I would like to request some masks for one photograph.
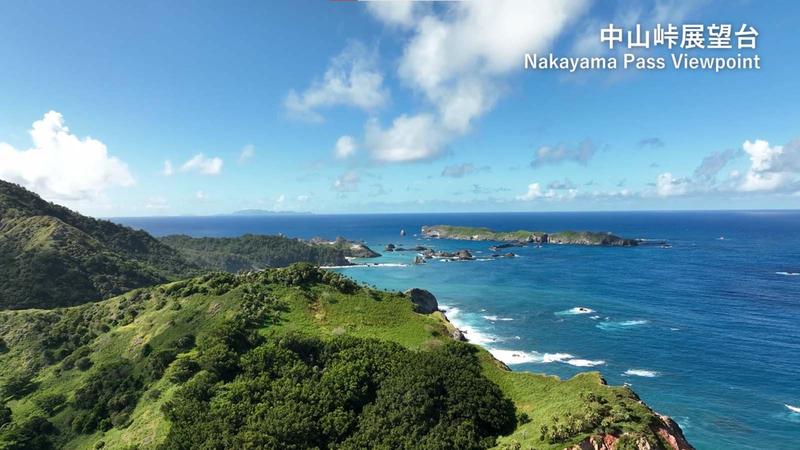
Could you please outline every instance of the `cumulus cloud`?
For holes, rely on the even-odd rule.
[[[165,160],[163,165],[162,174],[162,175],[166,176],[170,176],[173,175],[174,171],[172,163],[170,160]]]
[[[191,158],[182,165],[180,170],[183,172],[194,172],[206,175],[217,175],[222,172],[223,160],[218,157],[208,158],[202,153],[200,153]]]
[[[251,144],[246,144],[241,150],[239,154],[238,159],[239,164],[244,164],[255,156],[255,146]]]
[[[388,91],[383,85],[383,74],[377,69],[377,53],[373,50],[368,50],[361,42],[351,41],[341,53],[332,59],[329,66],[322,79],[315,81],[301,94],[291,89],[284,103],[289,114],[294,117],[317,122],[322,121],[323,117],[317,110],[337,106],[351,106],[368,111],[372,111],[385,104],[389,97]]]
[[[335,179],[331,187],[332,190],[342,193],[347,192],[353,192],[358,190],[358,186],[360,182],[360,178],[355,171],[348,171],[343,174]]]
[[[198,200],[202,200],[205,199],[205,195],[203,191],[202,190],[198,190],[195,194],[195,198]]]
[[[741,150],[730,149],[722,151],[713,152],[705,157],[690,177],[678,177],[669,172],[662,173],[657,177],[655,185],[657,196],[677,196],[710,193],[720,194],[738,192],[753,193],[786,192],[800,191],[800,138],[784,146],[772,146],[766,140],[744,141]],[[749,158],[749,167],[743,174],[738,170],[730,171],[727,178],[718,181],[718,175],[727,165],[741,156],[746,154]]]
[[[547,165],[555,165],[567,161],[573,161],[585,166],[596,152],[596,147],[592,141],[587,139],[573,147],[565,144],[561,144],[554,146],[545,145],[538,148],[535,153],[533,161],[530,163],[531,167],[536,168]]]
[[[770,146],[769,142],[764,140],[744,141],[742,148],[749,157],[751,163],[749,169],[744,175],[740,190],[745,191],[768,191],[780,189],[796,183],[800,172],[800,139],[796,139],[785,146]]]
[[[389,25],[403,27],[412,27],[415,21],[415,12],[419,11],[422,2],[410,1],[380,0],[367,2],[367,8],[376,18]]]
[[[49,111],[42,119],[34,122],[30,131],[33,145],[30,149],[19,150],[6,143],[0,143],[0,178],[20,184],[50,200],[87,200],[96,199],[107,189],[114,186],[131,186],[135,184],[135,179],[124,162],[110,155],[105,144],[99,140],[88,137],[81,139],[70,132],[61,114],[55,111]]]
[[[665,197],[683,195],[687,193],[691,186],[691,180],[687,178],[678,178],[669,172],[665,172],[658,175],[656,182],[656,192],[658,196]]]
[[[334,154],[336,158],[340,159],[344,159],[348,158],[352,156],[356,153],[357,147],[356,142],[354,138],[348,135],[344,135],[339,138],[336,143],[334,150]]]
[[[517,200],[522,201],[532,201],[541,199],[558,200],[570,200],[575,198],[579,192],[573,188],[559,191],[552,188],[546,189],[548,190],[543,189],[539,182],[528,184],[527,192],[516,197]]]
[[[420,114],[412,116],[403,115],[395,119],[389,128],[382,128],[376,119],[371,119],[366,123],[364,142],[366,147],[370,149],[374,158],[379,161],[391,163],[420,161],[433,158],[441,153],[443,144],[446,139],[446,135],[433,114]]]
[[[498,0],[492,1],[454,2],[440,8],[399,7],[390,2],[371,2],[368,10],[380,20],[393,24],[402,24],[410,31],[398,65],[398,75],[405,84],[422,95],[427,102],[426,110],[412,114],[402,114],[385,129],[373,119],[367,124],[366,134],[392,137],[396,144],[386,145],[380,139],[365,139],[365,145],[377,160],[388,162],[403,162],[425,160],[440,156],[447,142],[470,131],[477,120],[494,106],[502,89],[504,76],[520,67],[525,52],[540,52],[550,47],[554,40],[568,23],[585,10],[587,2],[580,0],[530,2],[526,0]]]

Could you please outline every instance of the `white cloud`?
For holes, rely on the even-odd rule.
[[[276,203],[281,204],[285,202],[286,201],[286,197],[284,194],[280,194],[276,199]]]
[[[517,197],[518,200],[527,201],[535,200],[544,196],[542,189],[539,183],[532,183],[528,185],[528,189],[526,193],[518,196]]]
[[[251,144],[246,144],[241,150],[239,154],[238,159],[239,164],[244,164],[255,156],[255,146]]]
[[[374,0],[367,3],[367,8],[374,16],[388,25],[404,27],[409,27],[413,26],[415,18],[415,12],[419,10],[421,2],[411,1],[381,0]]]
[[[360,179],[359,175],[354,171],[348,171],[335,179],[333,183],[331,188],[335,191],[342,192],[353,192],[357,190]]]
[[[517,200],[524,201],[532,201],[541,199],[556,200],[571,200],[577,197],[578,193],[577,189],[567,189],[558,191],[552,188],[545,190],[543,190],[539,182],[528,184],[527,192],[516,197]]]
[[[372,151],[372,157],[379,161],[386,162],[409,162],[429,159],[439,155],[446,137],[433,114],[421,114],[413,116],[404,115],[397,117],[389,128],[383,129],[375,118],[370,120],[366,123],[364,145]]]
[[[743,143],[742,147],[751,160],[750,168],[745,174],[739,190],[746,191],[768,191],[775,190],[795,181],[800,171],[800,141],[795,141],[785,146],[770,146],[766,140],[756,140],[752,142],[748,140]]]
[[[586,2],[582,0],[557,1],[497,0],[490,1],[454,2],[438,9],[430,8],[423,14],[419,8],[400,11],[390,2],[370,3],[369,10],[380,20],[393,24],[403,24],[413,30],[405,46],[398,67],[399,76],[408,86],[422,94],[434,111],[399,115],[388,129],[380,129],[374,119],[367,123],[365,145],[379,161],[404,162],[430,159],[440,155],[447,142],[470,131],[475,121],[494,106],[502,89],[501,81],[503,76],[521,67],[525,52],[540,52],[549,47],[564,27],[585,9]],[[388,136],[395,142],[387,145],[383,141],[369,138],[370,131],[373,136]]]
[[[774,193],[800,191],[800,140],[795,140],[784,146],[772,146],[765,140],[748,141],[742,143],[742,150],[732,150],[716,151],[705,156],[692,175],[687,177],[678,177],[669,172],[658,174],[655,185],[655,194],[662,197],[683,196],[705,194],[727,194],[739,192],[752,193]],[[742,155],[748,155],[750,164],[744,173],[735,169],[729,171],[727,177],[718,181],[718,175],[729,164],[738,159]]]
[[[298,202],[303,203],[310,201],[311,197],[308,195],[298,195],[296,199],[297,199]]]
[[[677,196],[686,194],[691,187],[691,180],[684,178],[675,178],[671,172],[665,172],[665,173],[659,174],[656,181],[656,192],[658,196],[664,197]]]
[[[166,176],[170,176],[174,174],[173,166],[170,160],[165,160],[163,166],[162,175]]]
[[[291,89],[284,103],[287,110],[291,116],[311,121],[322,121],[323,117],[318,111],[319,109],[342,105],[355,107],[368,111],[373,111],[388,102],[389,94],[383,85],[383,75],[377,68],[377,55],[375,51],[369,51],[361,42],[351,41],[342,53],[332,59],[329,67],[321,80],[314,81],[302,94]]]
[[[195,194],[195,198],[198,200],[203,200],[205,197],[205,195],[203,191],[202,190],[198,190]]]
[[[217,175],[221,172],[223,165],[223,160],[218,157],[208,158],[202,153],[200,153],[191,158],[182,165],[180,170],[183,172],[196,172],[205,175]]]
[[[50,200],[90,200],[99,198],[106,189],[115,186],[133,186],[135,181],[126,164],[117,158],[109,155],[106,145],[101,141],[88,137],[81,139],[70,132],[61,114],[55,111],[49,111],[42,119],[34,122],[30,131],[33,147],[25,150],[18,150],[6,143],[0,143],[0,178],[18,183]]]
[[[352,136],[344,135],[339,138],[336,143],[334,151],[336,158],[343,159],[349,158],[355,154],[357,149],[357,145],[355,140]]]

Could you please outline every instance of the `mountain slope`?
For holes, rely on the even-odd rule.
[[[370,257],[381,256],[362,244],[351,242],[340,238],[331,243],[320,239],[306,241],[279,236],[245,234],[238,237],[209,237],[195,238],[184,235],[173,235],[162,237],[160,241],[177,250],[183,257],[206,269],[233,272],[268,268],[283,267],[299,262],[306,262],[319,266],[340,266],[350,264],[346,257]]]
[[[304,265],[238,275],[218,273],[136,291],[104,301],[51,311],[0,311],[0,422],[0,448],[17,449],[57,448],[76,449],[107,448],[171,449],[190,448],[421,448],[516,448],[561,449],[593,439],[619,440],[617,448],[686,449],[668,444],[671,437],[682,437],[626,388],[605,386],[597,373],[585,373],[565,382],[549,376],[511,372],[482,349],[450,339],[451,326],[440,313],[418,314],[408,296],[362,287],[339,275]]]
[[[143,231],[138,231],[106,221],[83,216],[68,209],[45,201],[33,193],[17,185],[0,180],[0,309],[67,306],[117,295],[137,287],[159,283],[193,274],[197,268],[185,260],[175,251]]]

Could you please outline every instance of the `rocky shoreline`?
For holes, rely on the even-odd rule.
[[[693,446],[689,443],[679,425],[670,417],[658,413],[653,410],[631,391],[635,398],[649,410],[653,413],[657,420],[649,425],[650,430],[659,437],[666,449],[671,450],[694,450]],[[445,311],[441,309],[435,296],[429,291],[418,288],[412,288],[404,291],[414,305],[415,311],[421,314],[440,314],[449,332],[451,338],[458,341],[469,342],[464,332],[456,327],[448,318]],[[603,433],[589,435],[579,443],[564,450],[617,450],[618,443],[626,434]],[[654,450],[653,446],[644,438],[640,438],[634,444],[636,450]],[[502,362],[493,357],[497,365],[511,371],[512,369]],[[601,383],[606,384],[605,380],[601,378]]]

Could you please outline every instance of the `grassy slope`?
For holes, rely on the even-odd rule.
[[[330,245],[312,244],[296,239],[279,236],[245,234],[234,238],[194,238],[183,235],[165,236],[159,240],[175,249],[185,258],[206,269],[236,272],[243,270],[257,270],[270,267],[284,267],[297,262],[308,262],[319,266],[348,264],[346,258],[347,254],[341,249]]]
[[[43,200],[35,194],[11,183],[0,181],[0,308],[18,308],[67,306],[120,294],[134,288],[188,276],[197,268],[182,258],[177,252],[146,233],[101,220],[90,218]]]
[[[27,397],[9,402],[16,420],[37,413],[35,399],[47,393],[64,392],[69,399],[95,368],[106,362],[127,358],[139,365],[141,348],[146,342],[156,351],[167,346],[180,336],[189,333],[198,336],[225,317],[231,317],[238,309],[242,286],[221,295],[203,293],[186,296],[164,293],[170,289],[177,292],[185,283],[179,282],[160,288],[143,289],[99,303],[52,311],[29,310],[0,312],[0,337],[4,339],[10,350],[0,356],[0,378],[5,378],[15,371],[27,366],[37,373],[38,390]],[[352,295],[345,295],[326,285],[317,285],[308,290],[291,287],[276,287],[274,291],[289,307],[276,327],[326,337],[345,333],[361,337],[374,337],[397,342],[409,348],[422,350],[442,344],[448,338],[448,324],[439,313],[421,315],[413,312],[412,304],[402,294],[363,289]],[[539,427],[554,415],[563,417],[565,413],[578,410],[583,401],[579,395],[591,392],[606,398],[621,395],[640,420],[622,425],[625,431],[641,431],[653,417],[652,412],[638,402],[628,389],[603,386],[597,373],[588,373],[563,382],[553,377],[508,371],[485,351],[481,351],[482,366],[486,375],[500,386],[521,411],[530,415],[531,422],[520,426],[514,434],[500,439],[500,447],[509,447],[516,443],[523,444],[523,448],[564,448],[565,444],[579,441],[585,434],[554,445],[539,442]],[[143,448],[151,448],[163,439],[168,429],[159,408],[174,393],[176,386],[162,378],[144,392],[131,416],[132,422],[127,428],[117,428],[88,435],[79,435],[69,431],[69,422],[74,413],[71,406],[64,407],[51,419],[63,432],[63,448],[76,449],[91,448],[101,438],[109,449],[137,443]],[[97,335],[86,343],[91,350],[92,368],[83,372],[78,369],[58,370],[60,363],[48,365],[43,359],[43,336],[65,326],[68,330],[81,327],[82,332]]]

